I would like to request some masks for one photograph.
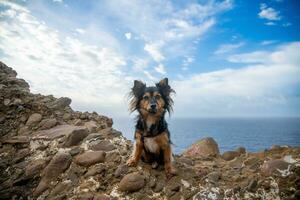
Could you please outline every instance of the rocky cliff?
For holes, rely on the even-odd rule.
[[[0,199],[88,199],[92,200],[117,199],[238,199],[300,199],[300,149],[283,146],[274,146],[262,152],[250,153],[243,147],[224,153],[220,155],[217,143],[211,138],[206,138],[197,142],[193,145],[180,156],[175,156],[175,166],[178,174],[167,181],[162,167],[153,170],[150,165],[140,162],[137,168],[126,167],[125,163],[132,151],[132,142],[123,137],[120,132],[112,128],[112,119],[95,113],[73,111],[70,106],[71,99],[65,97],[59,98],[30,93],[29,86],[23,79],[16,78],[17,72],[0,62]]]

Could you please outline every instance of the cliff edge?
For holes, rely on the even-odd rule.
[[[66,97],[56,98],[51,95],[47,96],[31,93],[27,82],[22,79],[16,78],[17,73],[0,61],[0,199],[84,199],[91,200],[126,199],[223,199],[300,199],[300,148],[294,148],[286,146],[273,146],[269,149],[256,153],[249,153],[242,147],[232,151],[225,152],[220,155],[217,143],[211,138],[205,138],[195,143],[180,156],[175,156],[175,166],[178,174],[167,181],[163,168],[152,169],[151,165],[140,162],[137,168],[127,167],[125,164],[132,151],[132,142],[123,137],[120,132],[112,128],[113,122],[111,118],[94,113],[72,111],[70,105],[72,100]]]

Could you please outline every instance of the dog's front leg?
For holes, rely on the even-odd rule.
[[[172,155],[171,146],[169,145],[165,145],[167,146],[163,149],[164,159],[164,164],[166,175],[168,179],[172,177],[172,176],[176,174],[176,173],[172,165]]]
[[[141,134],[137,132],[136,132],[135,136],[135,140],[136,140],[133,153],[131,157],[127,162],[126,164],[129,166],[136,166],[138,163],[141,157],[143,149],[143,145],[144,145],[141,138]]]

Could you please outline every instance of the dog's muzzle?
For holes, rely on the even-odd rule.
[[[157,112],[157,108],[156,104],[151,104],[150,107],[151,108],[147,111],[153,114],[155,114]]]

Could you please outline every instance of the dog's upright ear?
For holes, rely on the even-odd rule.
[[[175,93],[175,91],[169,86],[168,82],[168,78],[165,78],[163,79],[157,83],[156,82],[156,86],[159,90],[163,96],[165,103],[165,107],[169,113],[172,109],[173,101],[170,95],[171,93]]]
[[[163,79],[157,83],[156,82],[156,87],[160,89],[159,90],[166,96],[169,96],[171,92],[175,92],[174,91],[169,85],[168,82],[168,78],[165,78]]]
[[[134,80],[134,85],[132,89],[132,95],[133,93],[134,97],[139,98],[143,93],[146,87],[146,84],[140,81],[136,80]]]
[[[129,108],[131,112],[132,112],[138,109],[138,104],[143,94],[146,87],[146,84],[140,81],[136,80],[134,82],[134,86],[132,88],[130,93],[129,94],[130,99],[131,97],[130,104],[130,108]]]

